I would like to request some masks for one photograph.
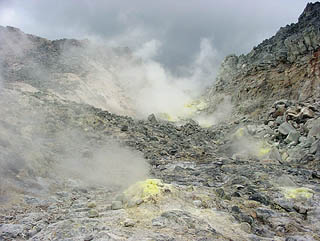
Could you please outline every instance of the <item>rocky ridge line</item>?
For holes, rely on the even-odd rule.
[[[277,100],[282,99],[288,99],[298,101],[313,101],[320,97],[320,8],[320,2],[309,3],[299,18],[298,22],[283,27],[277,32],[275,36],[265,40],[246,55],[230,55],[222,62],[216,83],[208,92],[207,97],[212,104],[218,94],[224,94],[232,96],[232,101],[239,112],[250,114],[257,116],[262,113]]]

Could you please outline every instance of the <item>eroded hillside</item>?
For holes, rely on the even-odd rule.
[[[285,27],[280,28],[276,35],[264,41],[252,50],[249,54],[240,56],[232,55],[226,57],[221,66],[216,85],[211,88],[209,92],[209,99],[214,97],[220,93],[226,94],[232,96],[232,101],[237,107],[240,112],[254,115],[261,114],[276,101],[282,99],[288,99],[298,101],[314,101],[319,99],[320,87],[320,58],[319,54],[320,40],[320,18],[319,11],[320,7],[319,3],[309,3],[306,8],[299,18],[297,23],[290,24]]]
[[[319,89],[319,27],[320,3],[309,4],[296,23],[283,28],[273,37],[265,41],[246,56],[230,56],[223,62],[216,84],[198,100],[182,91],[172,91],[161,81],[149,89],[150,71],[159,71],[158,66],[138,59],[126,48],[113,49],[87,41],[65,40],[52,41],[26,34],[12,27],[0,27],[0,62],[1,66],[0,119],[0,240],[160,240],[282,240],[286,241],[320,240],[320,114]],[[165,99],[159,109],[152,102],[158,98],[153,91],[159,87],[182,99],[173,104],[173,113],[183,113],[173,117],[167,113],[157,113],[171,102]],[[209,118],[215,119],[201,126],[197,121]],[[134,97],[143,96],[137,103]],[[149,108],[141,109],[142,104]]]

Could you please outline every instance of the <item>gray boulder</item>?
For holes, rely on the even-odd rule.
[[[294,127],[292,127],[292,125],[287,122],[285,122],[281,124],[278,129],[281,134],[284,135],[288,135],[291,131],[293,131],[291,132],[296,131]]]
[[[123,203],[120,201],[112,201],[111,209],[114,210],[118,210],[123,208]]]
[[[156,123],[157,121],[157,120],[154,114],[150,114],[148,117],[148,121],[152,123]]]
[[[316,119],[315,119],[308,122],[307,127],[309,130],[308,136],[313,136],[317,138],[320,138],[320,118]]]
[[[287,142],[288,144],[293,142],[293,143],[297,144],[299,140],[300,136],[300,133],[295,130],[291,130],[288,135],[286,139],[285,140],[286,144]]]
[[[0,228],[0,237],[2,236],[6,236],[11,238],[15,238],[23,233],[24,229],[25,229],[25,225],[21,224],[3,224]]]

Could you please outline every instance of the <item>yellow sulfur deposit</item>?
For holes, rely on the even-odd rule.
[[[173,122],[176,122],[182,120],[186,118],[192,118],[197,112],[205,109],[209,105],[202,100],[197,100],[186,103],[183,107],[182,105],[181,108],[181,109],[175,113],[168,113],[166,112],[162,113],[158,113],[157,116],[161,119]]]
[[[257,156],[259,157],[263,157],[270,153],[271,149],[271,148],[268,144],[264,143],[261,143],[259,148],[258,151]]]
[[[166,120],[171,122],[175,122],[179,120],[178,119],[176,116],[173,116],[167,113],[160,113],[156,115],[161,119]]]
[[[238,129],[237,130],[233,135],[234,137],[239,138],[243,137],[245,135],[245,131],[243,127],[242,127]]]
[[[145,197],[156,195],[160,193],[160,187],[164,185],[163,184],[159,179],[148,179],[143,182],[140,182],[139,184],[142,189],[142,195],[143,199]]]
[[[123,194],[124,194],[127,200],[136,201],[141,200],[146,201],[150,199],[151,198],[155,199],[155,198],[160,196],[166,190],[170,190],[172,189],[171,185],[167,184],[165,184],[159,179],[147,179],[144,181],[140,181],[136,183],[131,186],[126,190],[125,190]]]
[[[208,128],[212,126],[213,124],[209,121],[203,120],[205,121],[200,120],[202,121],[198,121],[200,126],[204,128]]]
[[[282,190],[284,190],[284,194],[286,198],[291,199],[295,199],[304,198],[308,199],[313,197],[313,193],[314,193],[312,189],[302,187],[298,188],[289,188],[287,187]]]
[[[198,112],[205,109],[209,105],[202,100],[196,100],[185,104],[182,111],[181,116],[183,118],[190,118],[196,114]]]
[[[194,111],[203,110],[208,107],[207,103],[206,103],[202,100],[196,100],[189,103],[187,103],[184,105],[184,109],[185,108],[193,109]]]

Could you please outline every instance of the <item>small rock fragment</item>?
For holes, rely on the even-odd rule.
[[[165,226],[165,222],[164,222],[163,218],[159,217],[152,220],[152,226],[159,227],[164,227]]]
[[[96,207],[96,203],[92,201],[93,202],[89,202],[87,206],[89,208],[95,208]]]
[[[286,144],[287,142],[288,144],[293,142],[293,143],[297,144],[299,140],[300,136],[300,133],[295,130],[291,130],[288,135],[286,139],[285,140]]]
[[[193,203],[196,207],[200,208],[202,205],[202,204],[201,200],[194,200]]]
[[[123,208],[123,203],[120,201],[112,201],[111,208],[113,210],[118,210]]]
[[[92,209],[88,211],[88,217],[90,218],[94,218],[99,217],[99,214],[97,210]]]
[[[128,126],[127,125],[123,125],[121,128],[121,131],[125,132],[128,131]]]
[[[266,197],[262,195],[259,193],[256,193],[252,194],[249,198],[249,200],[253,200],[261,203],[265,205],[269,205],[269,202]]]
[[[308,137],[309,136],[313,136],[317,138],[320,138],[320,118],[316,119],[314,119],[311,121],[306,122],[308,123],[307,125],[309,129]]]
[[[294,127],[292,127],[292,125],[287,122],[285,122],[281,124],[278,129],[281,134],[283,135],[287,135],[291,132],[289,131],[296,131]]]
[[[157,121],[157,120],[154,114],[150,114],[148,117],[148,121],[152,123],[156,123]]]
[[[251,233],[251,228],[250,224],[246,222],[242,222],[240,225],[241,230],[242,230],[247,233]]]
[[[313,143],[312,144],[309,151],[311,154],[315,154],[317,151],[318,148],[319,150],[318,146],[320,146],[320,141],[318,140]]]
[[[130,219],[126,219],[123,223],[123,226],[126,227],[134,227],[136,223],[135,221]]]
[[[92,241],[94,238],[95,237],[91,234],[89,235],[84,238],[84,241]]]

